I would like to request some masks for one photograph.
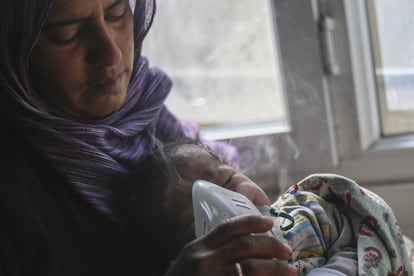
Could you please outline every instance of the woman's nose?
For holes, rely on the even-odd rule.
[[[118,64],[122,59],[122,52],[118,44],[117,44],[115,31],[110,29],[111,28],[104,23],[106,22],[102,22],[94,28],[93,33],[90,37],[88,50],[87,57],[88,63],[89,63],[95,66],[110,66]]]

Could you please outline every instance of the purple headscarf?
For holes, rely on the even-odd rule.
[[[84,198],[102,212],[111,216],[110,198],[111,194],[109,184],[118,177],[128,175],[138,159],[153,148],[158,139],[164,142],[186,136],[192,139],[201,140],[196,127],[183,124],[172,115],[163,104],[171,88],[171,81],[164,73],[155,68],[150,68],[147,59],[141,56],[142,42],[151,25],[155,11],[155,0],[129,1],[134,10],[134,34],[135,48],[134,67],[125,102],[119,110],[104,119],[89,121],[81,121],[57,110],[37,96],[31,89],[28,76],[28,57],[45,20],[53,0],[1,0],[0,5],[0,69],[0,108],[2,123],[13,131],[46,157],[55,168]],[[234,149],[230,147],[222,152],[227,152],[227,157],[234,155]]]

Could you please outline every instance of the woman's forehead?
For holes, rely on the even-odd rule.
[[[122,0],[69,0],[55,0],[49,11],[48,17],[48,21],[52,21],[57,20],[91,16],[92,14],[103,11],[117,4],[121,4],[123,2],[127,2],[130,4],[136,1]]]

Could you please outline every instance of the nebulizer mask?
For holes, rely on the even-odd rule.
[[[280,211],[273,207],[267,206],[255,206],[248,198],[241,194],[222,187],[213,183],[203,180],[196,180],[193,185],[192,190],[193,210],[194,214],[195,232],[197,238],[205,234],[227,219],[235,216],[249,214],[270,216],[273,221],[273,227],[266,234],[286,243],[281,231],[290,229],[294,223],[293,218],[288,214]]]

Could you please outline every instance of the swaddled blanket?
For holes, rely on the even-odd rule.
[[[331,174],[313,174],[289,188],[272,206],[273,206],[289,214],[295,218],[295,227],[283,233],[293,250],[292,263],[298,267],[300,275],[305,275],[313,268],[323,266],[329,268],[330,264],[347,275],[375,275],[384,276],[391,272],[397,273],[397,275],[412,275],[412,269],[400,227],[392,210],[382,198],[351,180],[342,176]],[[343,269],[339,269],[342,259]],[[331,264],[334,259],[336,264]],[[351,266],[354,259],[355,265]]]

